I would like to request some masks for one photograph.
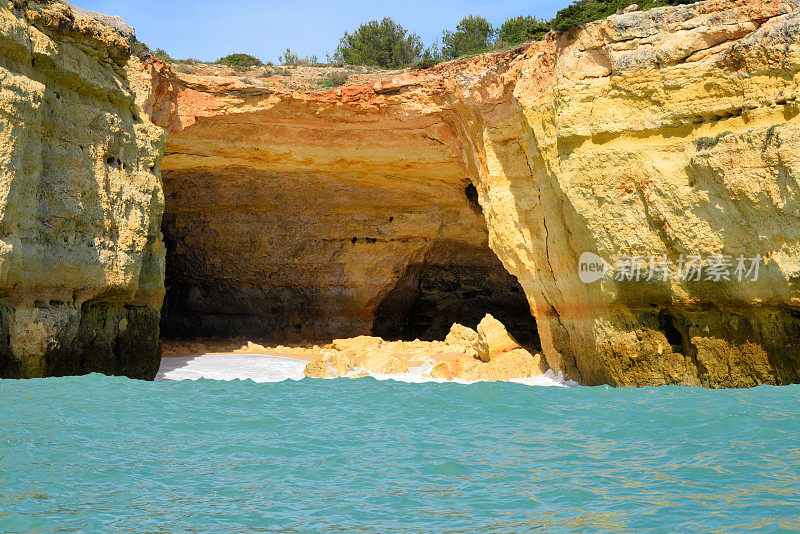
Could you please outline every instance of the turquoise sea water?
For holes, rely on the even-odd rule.
[[[207,380],[151,383],[94,375],[79,377],[0,382],[0,531],[5,532],[562,532],[779,532],[800,528],[800,387],[718,391],[677,387],[638,389],[533,387],[509,383],[447,384],[413,384],[367,379],[308,380],[267,383]]]

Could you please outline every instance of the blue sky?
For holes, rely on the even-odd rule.
[[[529,15],[550,19],[557,10],[569,4],[571,0],[546,1],[542,0],[458,1],[393,0],[382,2],[359,0],[345,3],[314,0],[300,0],[292,2],[241,0],[70,0],[82,8],[122,17],[126,22],[136,28],[138,38],[153,48],[163,48],[176,58],[194,58],[210,61],[233,52],[248,52],[263,60],[276,62],[277,58],[287,47],[300,56],[315,55],[323,62],[327,52],[333,52],[342,34],[357,28],[360,23],[389,16],[411,31],[420,35],[427,46],[440,37],[443,29],[453,29],[460,19],[467,14],[481,15],[497,26],[510,16]]]

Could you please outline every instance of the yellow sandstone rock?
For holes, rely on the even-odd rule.
[[[547,370],[540,354],[533,355],[525,349],[518,348],[503,352],[496,355],[486,365],[479,368],[479,375],[482,379],[487,380],[494,381],[498,380],[507,381],[513,378],[525,378],[539,376],[543,374]]]
[[[135,102],[124,71],[134,33],[117,18],[91,13],[60,2],[0,1],[0,275],[0,377],[29,377],[97,372],[153,379],[160,363],[159,315],[164,293],[164,247],[160,232],[164,201],[159,177],[165,134],[147,120]]]
[[[456,324],[452,329],[447,342],[388,342],[376,337],[363,336],[347,339],[337,339],[325,350],[324,356],[306,365],[305,376],[320,378],[346,376],[357,378],[374,374],[404,374],[409,372],[411,362],[418,366],[425,362],[435,361],[428,375],[433,378],[471,380],[506,380],[539,376],[549,369],[540,354],[533,355],[518,345],[508,334],[504,326],[488,314],[478,327],[490,337],[490,342],[473,330]],[[491,361],[483,362],[476,358],[478,344],[491,345]]]
[[[504,325],[488,313],[478,325],[477,329],[478,337],[476,344],[476,348],[479,358],[485,362],[490,362],[500,355],[513,350],[524,350],[508,333]]]
[[[451,369],[451,366],[448,362],[442,361],[437,363],[431,368],[430,375],[433,378],[452,380],[453,376],[453,373]]]
[[[445,343],[457,350],[478,358],[478,348],[479,338],[477,331],[454,322],[451,328],[445,339]]]
[[[408,372],[408,364],[396,356],[379,353],[368,356],[362,360],[361,365],[368,373],[392,374],[402,374]]]
[[[306,376],[316,378],[321,378],[342,377],[356,369],[356,365],[352,358],[342,353],[335,352],[335,353],[328,354],[319,360],[311,362],[307,365],[304,372]]]
[[[353,338],[339,339],[334,340],[331,344],[332,349],[343,353],[354,358],[366,358],[379,352],[384,341],[381,338],[369,336],[358,336]]]
[[[465,380],[478,380],[483,378],[481,369],[484,365],[480,361],[473,358],[461,358],[451,363],[451,373],[453,377]]]

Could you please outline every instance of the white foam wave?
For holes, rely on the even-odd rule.
[[[278,382],[286,380],[300,380],[304,378],[303,372],[307,362],[302,360],[278,356],[257,354],[215,354],[207,355],[162,358],[161,365],[155,380],[195,380],[203,378],[223,381],[251,379],[255,382]],[[480,381],[456,379],[449,381],[445,379],[431,377],[430,373],[437,361],[430,359],[419,366],[409,368],[407,373],[395,374],[370,373],[361,368],[352,371],[348,376],[357,376],[365,373],[378,380],[390,380],[409,383],[443,383],[450,382],[462,384],[472,384]],[[512,382],[532,386],[565,387],[578,386],[576,382],[564,379],[561,373],[557,375],[550,369],[542,376],[520,379],[511,379]]]
[[[362,368],[359,368],[349,373],[348,376],[357,376],[365,373],[378,380],[392,380],[409,383],[426,383],[430,382],[439,383],[446,383],[471,384],[482,382],[482,380],[467,380],[456,378],[449,380],[442,378],[435,378],[430,376],[430,372],[438,362],[432,359],[429,359],[418,367],[410,367],[408,373],[396,374],[385,374],[370,372]],[[562,372],[555,374],[552,370],[548,370],[545,374],[535,377],[511,379],[510,382],[533,386],[558,387],[572,387],[580,385],[577,382],[564,379]]]
[[[307,362],[296,359],[276,356],[255,354],[211,354],[206,355],[179,357],[168,357],[162,358],[159,371],[155,380],[195,380],[203,378],[226,381],[239,379],[243,380],[248,379],[258,382],[278,382],[286,380],[299,380],[305,377],[303,373]]]

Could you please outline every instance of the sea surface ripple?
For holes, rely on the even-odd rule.
[[[199,380],[151,382],[92,375],[19,381],[0,379],[0,532],[384,532],[787,532],[800,528],[800,412],[799,386],[722,390],[673,387],[629,389],[602,387],[555,388],[508,383],[448,384],[346,379],[273,382]]]

